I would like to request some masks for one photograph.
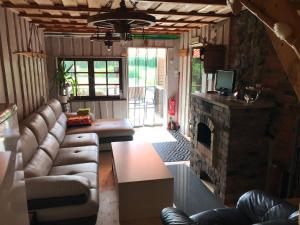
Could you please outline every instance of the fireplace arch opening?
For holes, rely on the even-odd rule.
[[[198,128],[197,141],[199,142],[207,148],[210,149],[211,147],[211,138],[212,132],[210,128],[204,123],[199,122],[201,123],[198,124]]]

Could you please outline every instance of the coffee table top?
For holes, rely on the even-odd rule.
[[[151,144],[146,142],[132,141],[125,142],[112,142],[112,148],[115,171],[117,177],[118,183],[124,183],[144,181],[158,180],[165,179],[173,179],[173,176],[163,162]]]

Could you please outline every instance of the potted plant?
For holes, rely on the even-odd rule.
[[[71,70],[72,66],[71,66],[68,68],[66,68],[65,64],[62,62],[58,64],[58,66],[54,79],[54,83],[58,88],[59,95],[58,97],[60,102],[63,103],[67,103],[68,99],[68,94],[67,90],[71,85],[72,89],[72,93],[75,94],[77,91],[77,84],[76,80],[72,77],[69,71]]]

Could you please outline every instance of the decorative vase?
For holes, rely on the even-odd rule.
[[[60,95],[59,94],[58,99],[60,102],[61,103],[66,104],[68,101],[68,96],[66,95]]]

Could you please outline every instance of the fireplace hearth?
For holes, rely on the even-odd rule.
[[[191,137],[193,150],[191,153],[191,167],[199,177],[206,176],[214,186],[214,193],[218,195],[225,203],[230,204],[235,202],[241,194],[251,189],[264,189],[266,177],[268,148],[268,140],[266,134],[267,126],[273,105],[272,103],[262,102],[258,102],[249,105],[242,101],[233,100],[227,97],[210,94],[193,94],[191,98]]]

